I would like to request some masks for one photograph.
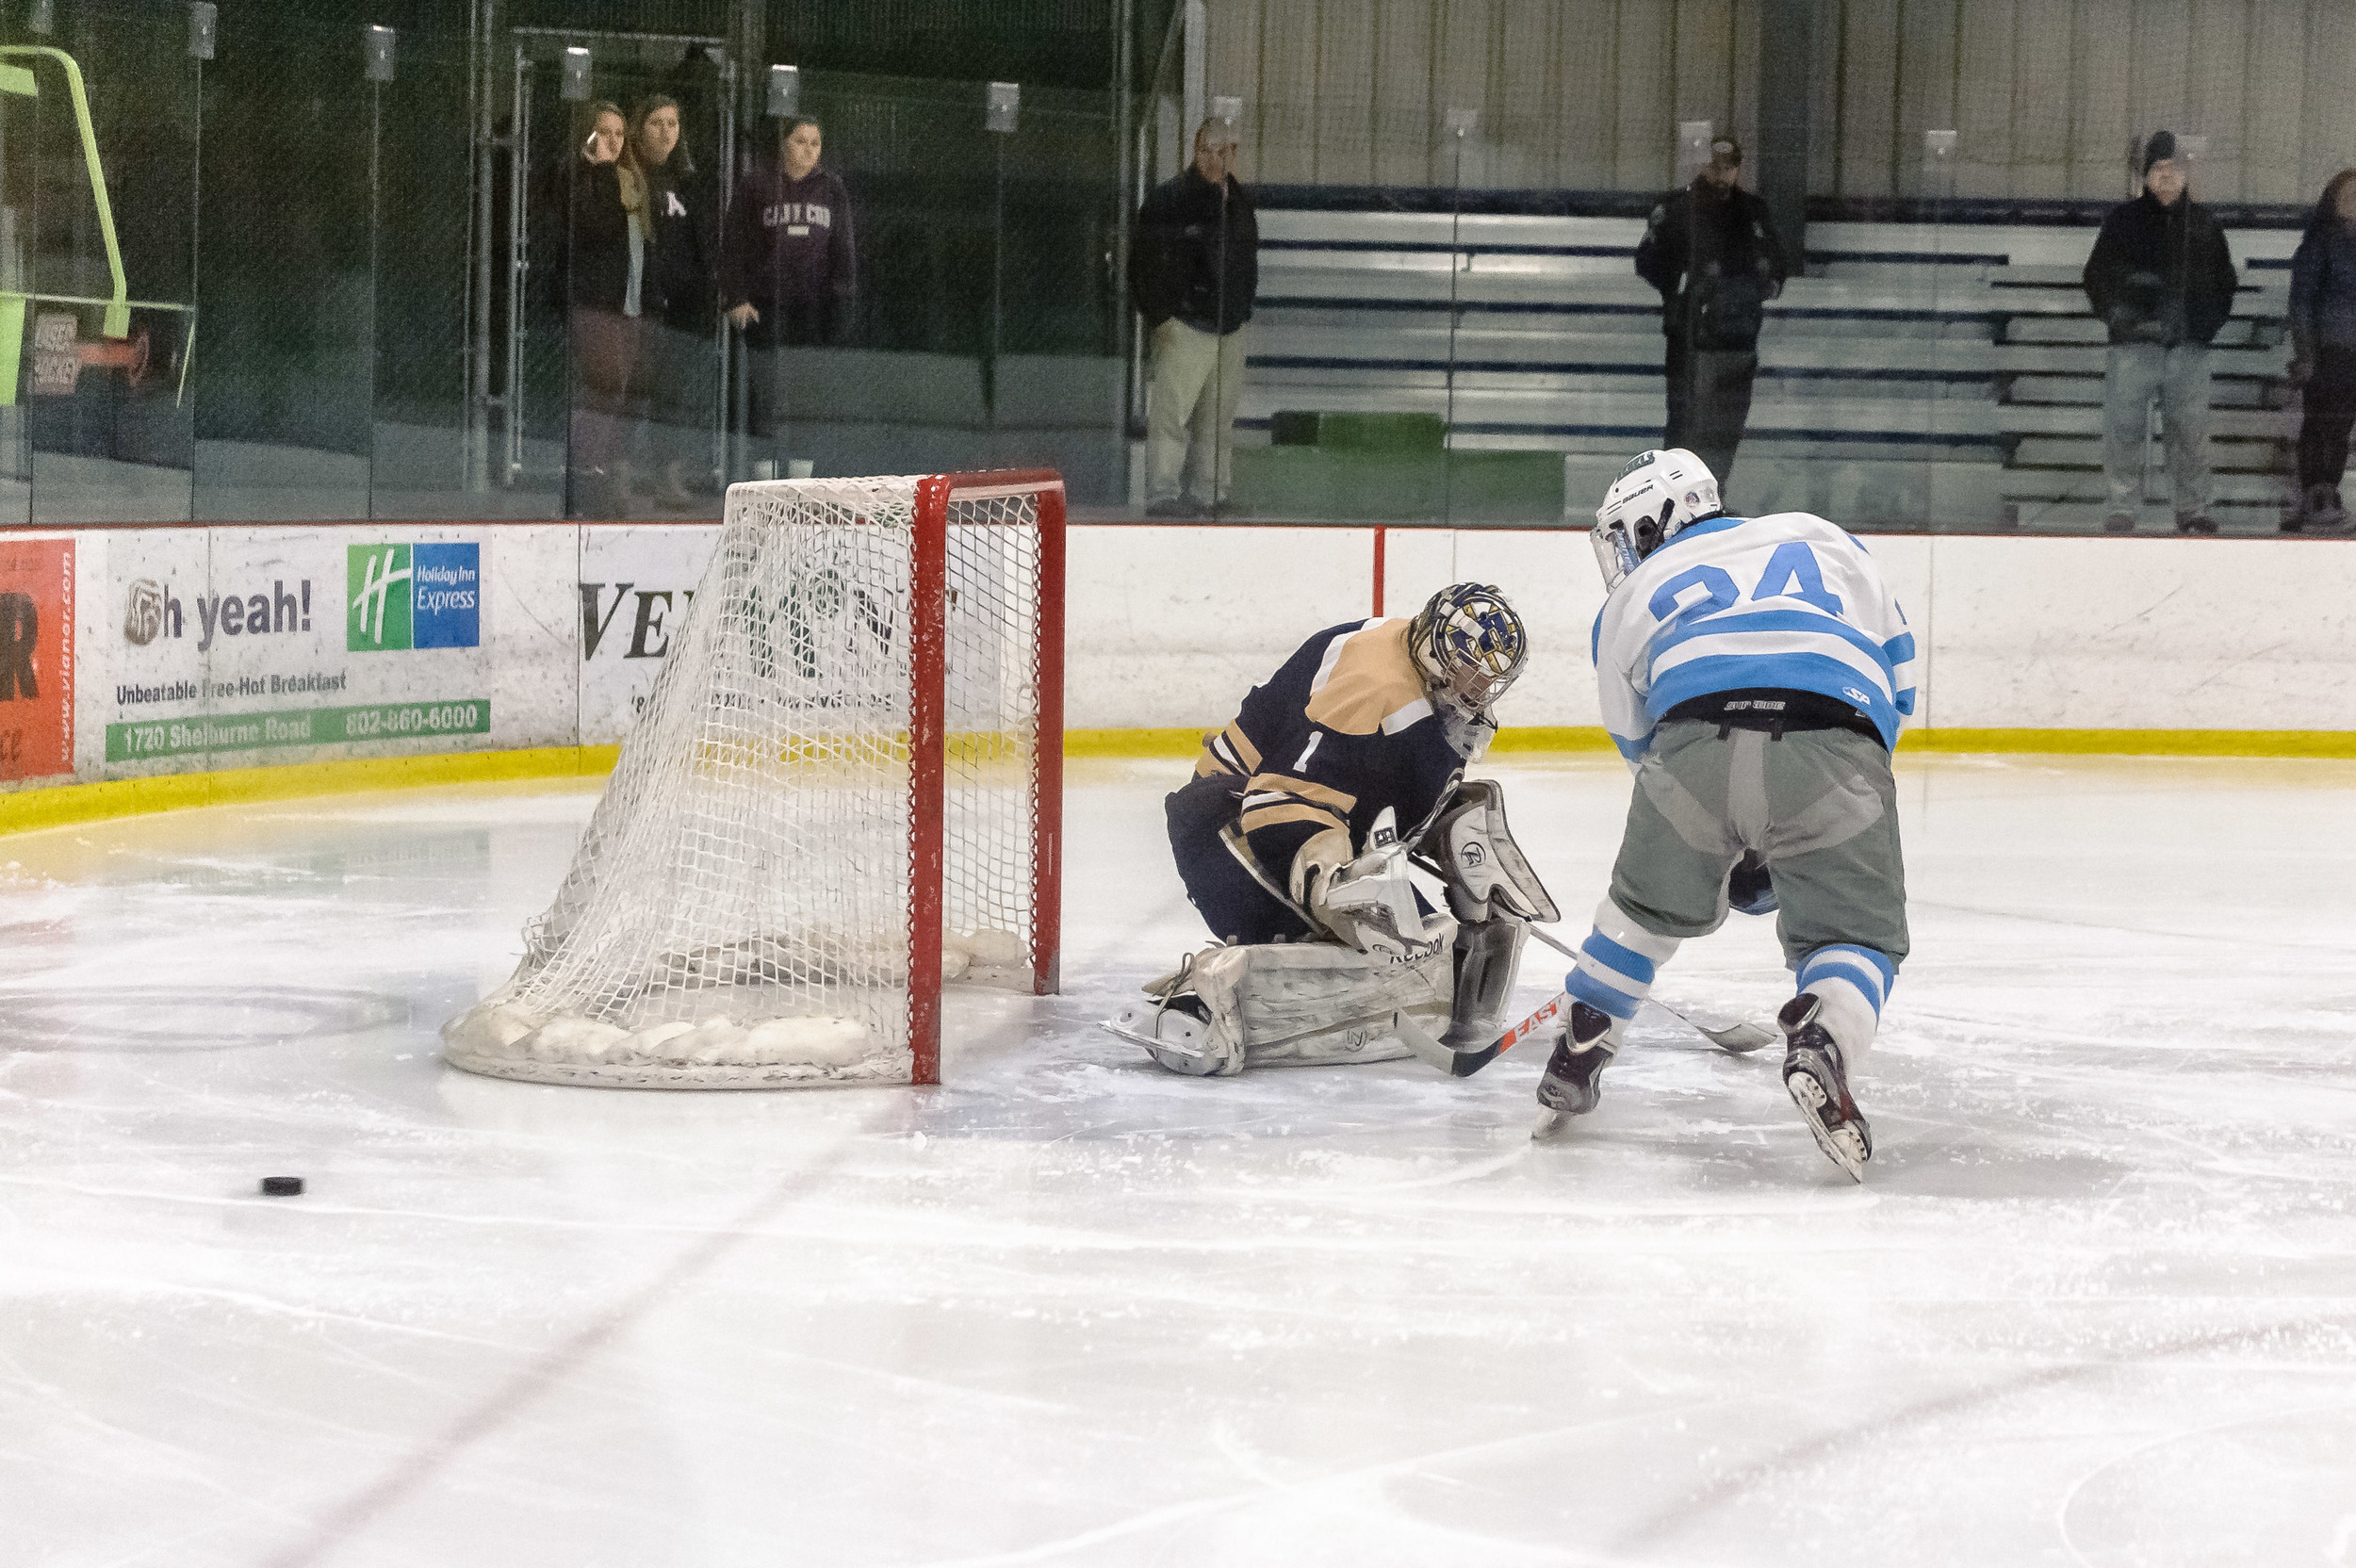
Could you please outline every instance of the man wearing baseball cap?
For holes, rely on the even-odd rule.
[[[1691,449],[1703,460],[1725,489],[1747,417],[1758,364],[1757,347],[1766,301],[1775,298],[1792,267],[1763,199],[1740,186],[1743,149],[1735,138],[1721,135],[1710,143],[1711,158],[1686,189],[1673,192],[1655,207],[1634,260],[1638,273],[1662,292],[1668,416],[1661,447]]]
[[[2132,532],[2137,524],[2150,405],[2156,396],[2162,407],[2172,503],[2179,533],[2214,534],[2217,528],[2208,513],[2211,498],[2209,344],[2233,310],[2237,276],[2225,237],[2210,213],[2188,196],[2188,162],[2172,132],[2153,132],[2142,150],[2143,193],[2108,213],[2084,270],[2083,282],[2094,313],[2108,327],[2102,452],[2109,503],[2103,526],[2110,532]]]

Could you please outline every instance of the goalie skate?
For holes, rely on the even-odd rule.
[[[1144,1049],[1161,1067],[1187,1075],[1211,1075],[1217,1072],[1219,1059],[1213,1053],[1207,1010],[1199,997],[1187,994],[1124,1005],[1118,1014],[1100,1024],[1106,1032]]]

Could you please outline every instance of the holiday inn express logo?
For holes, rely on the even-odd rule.
[[[481,567],[479,544],[466,543],[354,545],[348,547],[347,650],[357,652],[480,646]]]
[[[351,546],[348,549],[351,621],[348,630],[348,648],[353,652],[412,647],[413,580],[412,547],[407,545]]]

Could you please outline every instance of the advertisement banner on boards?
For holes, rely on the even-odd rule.
[[[350,527],[327,530],[130,531],[108,539],[109,592],[122,613],[111,702],[106,705],[105,761],[114,765],[193,759],[200,766],[230,767],[304,760],[319,747],[412,740],[426,751],[493,731],[493,706],[485,642],[485,580],[494,553],[481,537],[392,540]]]
[[[720,531],[716,524],[582,527],[578,577],[581,673],[580,721],[582,744],[618,744],[642,710],[663,662],[676,642],[695,590],[713,556]]]
[[[25,780],[68,775],[74,772],[75,542],[69,538],[0,539],[0,780]]]

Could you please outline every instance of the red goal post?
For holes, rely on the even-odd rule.
[[[912,887],[909,931],[912,1083],[940,1083],[941,999],[943,983],[949,733],[947,690],[952,652],[948,612],[952,575],[952,530],[1003,525],[1003,502],[1028,503],[1036,531],[1034,670],[1037,711],[1030,766],[1029,961],[1033,995],[1055,994],[1059,988],[1064,685],[1065,491],[1059,472],[1040,469],[973,472],[926,477],[917,484],[911,578],[911,683],[909,764]]]

